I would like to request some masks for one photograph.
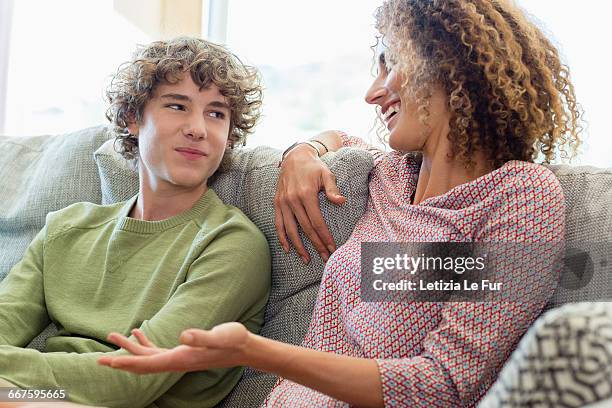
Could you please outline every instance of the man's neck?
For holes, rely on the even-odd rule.
[[[180,189],[167,186],[163,187],[159,185],[153,187],[141,179],[138,198],[130,212],[128,217],[148,221],[158,221],[170,218],[185,212],[192,208],[207,190],[206,184],[194,189]]]

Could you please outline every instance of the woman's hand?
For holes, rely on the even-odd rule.
[[[118,333],[109,333],[108,340],[131,353],[131,356],[103,356],[98,359],[99,364],[136,373],[178,372],[199,371],[215,368],[230,367],[244,365],[244,357],[250,334],[246,328],[240,323],[233,322],[219,325],[210,330],[187,329],[182,333],[179,340],[181,345],[171,349],[157,348],[138,328],[132,331],[138,342],[132,342],[126,337]]]
[[[102,407],[96,407],[88,405],[83,405],[74,403],[57,401],[46,401],[42,402],[0,402],[0,408],[104,408]]]
[[[319,191],[323,189],[328,199],[334,204],[341,205],[347,200],[340,193],[336,184],[335,177],[323,162],[319,160],[313,149],[307,145],[300,145],[287,154],[282,163],[274,201],[275,211],[275,224],[280,243],[286,253],[290,250],[287,236],[305,263],[309,262],[310,258],[300,238],[296,223],[296,218],[302,229],[324,261],[328,259],[330,255],[336,248],[333,238],[324,220],[319,206],[318,195]]]

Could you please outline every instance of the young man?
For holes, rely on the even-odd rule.
[[[137,162],[140,183],[138,195],[125,202],[103,206],[80,202],[48,215],[46,225],[33,241],[22,259],[0,285],[0,387],[13,385],[24,389],[63,389],[73,402],[114,407],[200,407],[216,405],[238,382],[242,369],[217,369],[187,374],[179,373],[139,376],[97,365],[99,356],[127,354],[105,340],[109,332],[128,334],[138,328],[161,347],[174,347],[182,331],[191,327],[207,329],[224,322],[239,321],[256,333],[261,327],[270,284],[270,259],[267,243],[262,233],[236,208],[225,205],[207,185],[207,180],[218,169],[226,149],[243,142],[258,120],[262,92],[256,70],[246,66],[224,48],[200,39],[178,38],[168,42],[155,42],[137,51],[132,61],[120,68],[106,92],[111,105],[106,115],[113,124],[122,155]],[[59,334],[47,340],[45,352],[23,348],[51,322],[59,326]]]

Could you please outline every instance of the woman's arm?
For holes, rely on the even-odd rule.
[[[275,374],[356,406],[371,407],[383,407],[383,401],[379,370],[375,360],[351,357],[313,350],[268,339],[251,333],[238,323],[226,323],[216,327],[209,331],[192,329],[184,331],[180,339],[182,345],[170,350],[158,349],[137,330],[134,334],[140,343],[135,343],[116,332],[108,336],[110,341],[134,354],[130,356],[111,357],[105,356],[99,359],[100,364],[137,373],[151,373],[163,371],[195,371],[240,365]]]
[[[300,144],[287,152],[280,165],[281,169],[274,201],[275,213],[275,225],[279,241],[284,250],[288,253],[291,241],[298,254],[306,264],[311,259],[305,249],[298,232],[298,223],[325,262],[336,247],[332,236],[322,216],[319,206],[318,194],[322,189],[330,201],[337,205],[342,205],[347,199],[341,195],[336,184],[335,177],[327,167],[319,158],[326,153],[335,151],[343,147],[352,147],[365,150],[373,154],[375,166],[384,156],[384,152],[359,138],[349,136],[343,132],[331,130],[320,133],[313,138],[314,146],[306,144]]]
[[[320,133],[311,139],[311,141],[318,142],[326,148],[318,149],[321,156],[329,152],[334,152],[343,147],[343,140],[342,135],[340,132],[333,130],[328,130]],[[307,146],[298,146],[298,147],[303,149]]]
[[[318,195],[319,191],[324,190],[327,197],[333,204],[342,205],[347,199],[341,195],[336,184],[335,177],[324,163],[319,159],[319,155],[326,154],[325,149],[321,146],[316,153],[311,145],[301,144],[288,152],[283,159],[274,200],[275,214],[275,225],[279,241],[286,253],[290,247],[289,241],[293,244],[298,254],[306,264],[311,260],[300,238],[297,223],[301,226],[317,251],[325,261],[336,248],[333,238],[322,216],[319,206]],[[312,138],[323,143],[328,151],[335,151],[342,147],[342,139],[339,133],[335,131],[326,131]]]
[[[246,357],[247,365],[261,371],[270,372],[355,406],[366,407],[383,407],[382,389],[378,367],[376,361],[372,359],[350,357],[327,352],[318,351],[271,340],[260,336],[253,335],[249,346],[246,350]]]

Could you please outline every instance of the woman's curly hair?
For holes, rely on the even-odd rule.
[[[474,151],[482,151],[496,169],[509,160],[535,161],[540,153],[547,164],[556,158],[556,149],[561,152],[561,158],[573,157],[580,142],[581,122],[581,108],[577,103],[573,86],[570,80],[568,67],[562,64],[557,49],[534,24],[530,22],[519,8],[509,0],[388,0],[376,10],[376,26],[389,48],[385,52],[386,60],[407,74],[401,91],[418,101],[420,121],[426,125],[428,114],[428,103],[433,85],[442,85],[449,99],[451,155],[472,166]]]
[[[137,49],[131,60],[121,65],[105,92],[110,105],[106,113],[107,119],[111,122],[122,156],[129,160],[138,158],[138,139],[127,130],[128,122],[141,122],[144,109],[159,83],[177,83],[185,72],[189,72],[194,83],[202,89],[214,84],[219,88],[222,95],[226,97],[231,110],[229,138],[231,148],[239,144],[245,145],[247,136],[251,134],[259,118],[262,101],[262,90],[259,72],[253,67],[243,64],[240,59],[223,47],[202,39],[189,37],[179,37],[169,41],[157,41]]]

